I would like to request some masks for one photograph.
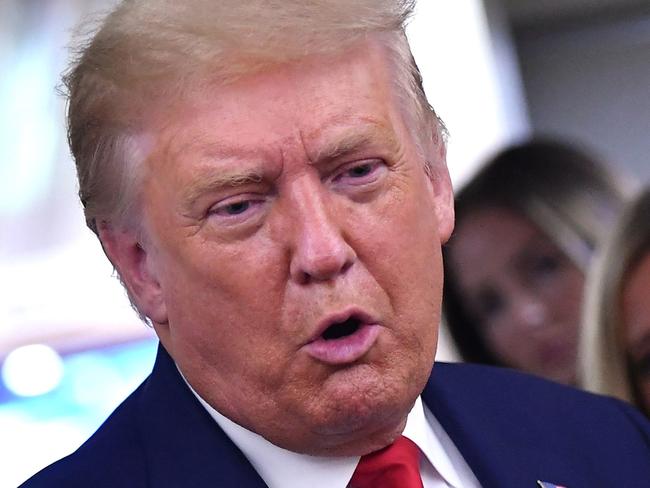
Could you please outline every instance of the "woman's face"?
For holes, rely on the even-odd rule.
[[[631,365],[633,378],[636,383],[636,388],[640,395],[644,410],[650,413],[650,249],[635,264],[627,276],[626,282],[623,288],[622,306],[623,318],[623,337],[628,359]]]
[[[503,364],[553,380],[568,384],[575,382],[576,366],[576,355],[584,281],[583,274],[556,245],[527,218],[505,207],[494,206],[478,210],[466,216],[458,224],[450,248],[451,267],[457,280],[462,302],[482,332],[486,345]]]

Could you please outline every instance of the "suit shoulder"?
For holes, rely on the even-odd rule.
[[[434,367],[430,382],[437,387],[452,391],[460,384],[464,385],[459,393],[465,392],[474,395],[481,393],[489,396],[495,392],[502,398],[512,395],[520,402],[537,402],[547,395],[558,398],[580,402],[602,401],[605,397],[587,392],[512,369],[501,367],[467,363],[451,363],[437,362]]]
[[[507,385],[515,385],[519,388],[541,388],[562,389],[575,391],[575,389],[526,373],[516,370],[504,367],[470,363],[460,363],[436,362],[433,369],[432,376],[432,380],[441,384],[455,382],[461,379],[475,383],[477,387],[483,386],[489,387],[494,384]]]
[[[428,390],[438,391],[458,408],[480,408],[481,415],[503,420],[511,424],[515,420],[520,420],[522,425],[539,425],[547,429],[552,424],[556,430],[574,431],[578,429],[597,431],[614,439],[622,435],[636,438],[650,450],[650,422],[632,406],[616,399],[580,390],[507,368],[470,364],[435,363]]]
[[[56,487],[79,488],[91,486],[95,488],[122,486],[136,487],[145,486],[145,474],[143,470],[144,463],[140,462],[143,456],[140,440],[137,418],[137,401],[138,389],[117,408],[90,438],[73,453],[46,467],[22,484],[19,488],[52,488]]]
[[[577,406],[584,404],[595,405],[608,409],[621,407],[626,411],[628,405],[616,399],[595,394],[564,385],[512,369],[502,367],[465,363],[450,363],[436,362],[428,385],[443,390],[447,393],[461,398],[484,398],[483,405],[492,399],[497,400],[498,408],[506,408],[511,405],[515,408],[534,408],[537,404],[546,410],[549,406],[549,402]]]

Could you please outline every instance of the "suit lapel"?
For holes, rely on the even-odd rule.
[[[189,390],[166,351],[160,345],[154,369],[137,398],[139,419],[137,425],[148,472],[151,487],[215,488],[228,486],[252,488],[265,488],[266,485],[243,454],[229,439]],[[530,461],[538,456],[528,437],[521,437],[513,432],[512,425],[526,424],[520,419],[499,417],[499,390],[471,384],[482,379],[473,379],[472,375],[460,374],[453,366],[437,363],[422,396],[425,403],[449,435],[484,488],[497,486],[501,488],[535,486],[535,468]],[[490,397],[485,400],[475,395],[477,390]]]
[[[160,345],[152,374],[145,383],[138,401],[139,422],[138,426],[152,487],[214,488],[224,486],[237,486],[249,488],[263,488],[267,486],[240,450],[235,446],[204,409],[187,387],[167,352]],[[476,399],[471,396],[471,385],[461,389],[446,378],[446,364],[436,364],[433,374],[422,395],[424,401],[451,438],[483,486],[517,486],[513,480],[508,480],[510,460],[494,449],[493,440],[499,437],[499,432],[488,432],[492,424],[477,415]]]
[[[503,435],[491,419],[486,419],[481,410],[481,400],[472,395],[472,386],[466,383],[460,384],[451,379],[446,378],[448,365],[436,363],[432,376],[422,394],[423,400],[450,437],[483,487],[497,486],[502,487],[525,487],[514,473],[513,464],[514,460],[507,456],[507,450],[497,449]],[[534,486],[534,478],[530,487]]]
[[[262,488],[266,485],[242,453],[230,440],[209,415],[190,391],[178,372],[175,365],[163,347],[159,346],[154,370],[145,384],[139,400],[140,431],[151,487],[215,488],[224,486]]]
[[[582,397],[565,395],[558,400],[561,387],[541,380],[534,381],[526,375],[478,366],[435,363],[430,380],[422,396],[426,404],[451,438],[481,483],[484,487],[515,488],[535,487],[538,480],[547,480],[567,486],[590,486],[598,480],[597,470],[592,472],[593,458],[585,455],[583,441],[576,438],[573,424],[577,418],[572,412],[582,409],[582,401],[572,402]]]

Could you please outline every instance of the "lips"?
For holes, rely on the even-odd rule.
[[[574,362],[576,353],[576,345],[569,341],[556,340],[551,342],[541,343],[538,347],[538,354],[542,362],[546,364],[553,363],[561,365]]]
[[[380,331],[380,327],[376,320],[361,310],[354,309],[331,315],[321,322],[317,328],[317,332],[304,347],[305,351],[316,360],[330,365],[340,365],[352,363],[362,358],[373,346]]]

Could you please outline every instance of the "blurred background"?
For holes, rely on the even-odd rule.
[[[91,434],[114,407],[150,372],[157,345],[150,330],[138,320],[93,234],[84,225],[74,173],[65,140],[64,116],[65,102],[55,89],[68,61],[68,48],[75,25],[109,7],[115,0],[4,0],[0,1],[0,383],[0,488],[15,486],[43,466],[71,452]],[[408,32],[430,101],[450,129],[448,160],[454,185],[459,187],[489,158],[501,148],[535,134],[553,135],[595,152],[634,186],[650,180],[650,2],[646,0],[422,0]],[[455,359],[446,337],[441,338],[440,359]]]

